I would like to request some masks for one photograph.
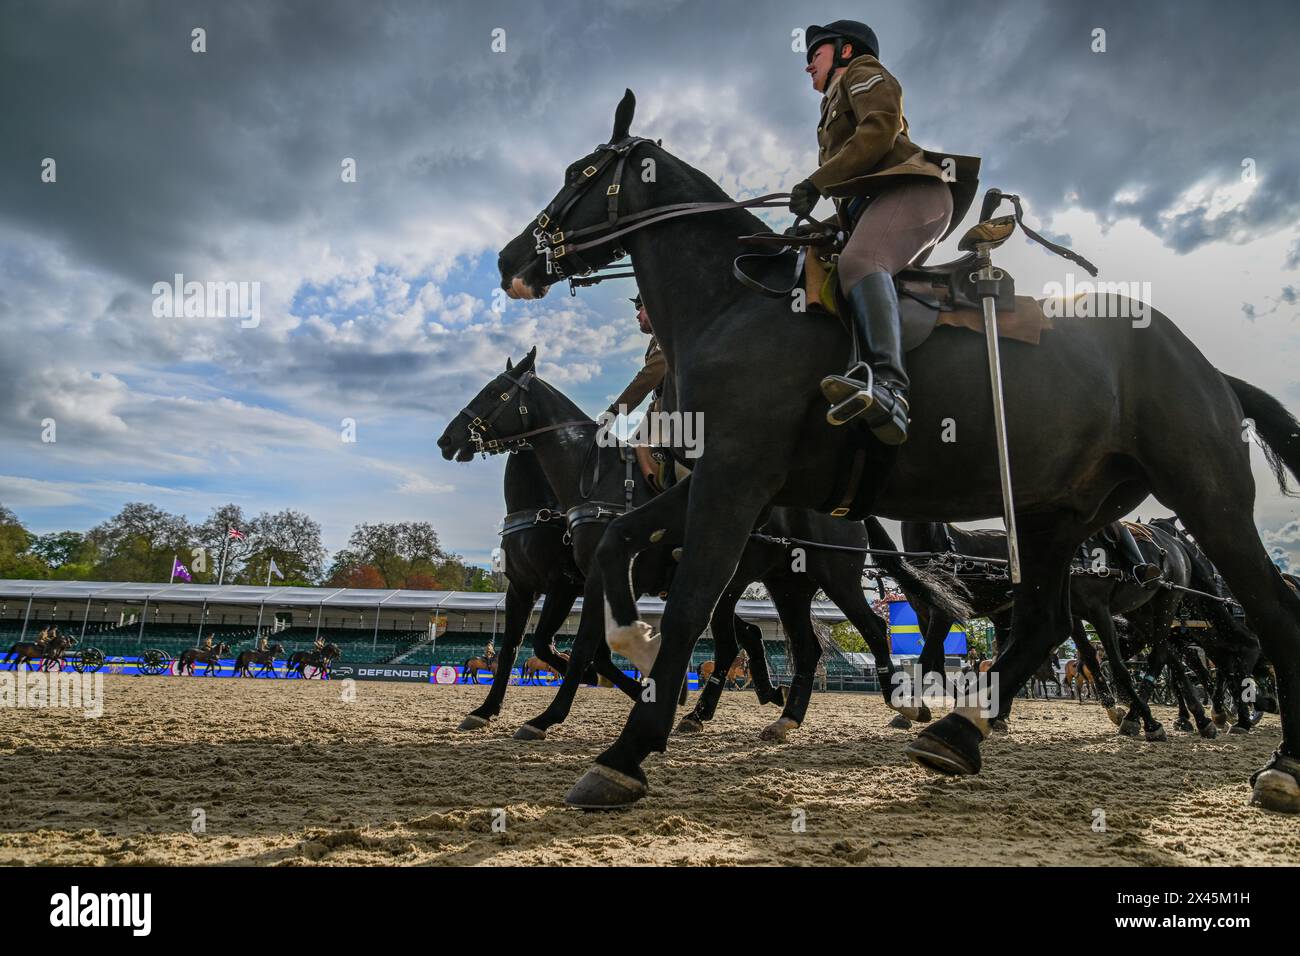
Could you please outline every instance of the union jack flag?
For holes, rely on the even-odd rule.
[[[230,540],[231,539],[240,540],[244,540],[246,537],[244,533],[232,527],[231,526],[228,530]]]

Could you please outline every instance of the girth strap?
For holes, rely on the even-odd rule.
[[[547,508],[530,508],[508,513],[503,520],[501,529],[499,533],[503,537],[548,524],[557,524],[565,522],[565,516],[563,512]]]

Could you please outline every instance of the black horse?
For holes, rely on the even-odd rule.
[[[609,498],[632,491],[635,505],[652,497],[628,448],[597,442],[596,425],[567,397],[535,375],[535,348],[518,365],[508,362],[506,371],[488,383],[444,432],[438,443],[445,458],[467,459],[476,447],[503,447],[513,444],[512,436],[530,433],[528,440],[554,493],[569,516],[580,568],[584,563],[579,536],[591,526],[602,532],[604,523],[585,519],[606,511],[605,521],[623,509]],[[759,578],[767,585],[795,648],[796,672],[782,717],[764,732],[769,738],[782,739],[804,719],[820,649],[809,618],[812,597],[821,586],[861,631],[887,674],[892,670],[884,624],[871,611],[861,591],[862,553],[809,548],[799,561],[819,570],[816,576],[791,570],[790,548],[776,541],[755,540],[747,548],[748,557],[711,613],[718,667],[724,675],[735,656],[737,638],[745,645],[759,702],[782,703],[782,695],[771,685],[760,638],[736,621],[734,609],[745,587]],[[794,537],[842,548],[866,548],[869,538],[861,522],[847,522],[817,514],[774,514],[767,531],[771,537]],[[661,538],[635,564],[639,593],[664,593],[674,573],[681,539]],[[570,667],[585,666],[595,649],[610,650],[600,639],[602,594],[588,583]],[[566,718],[577,679],[567,672],[559,693],[546,712],[527,722],[515,736],[520,739],[540,739],[550,727]],[[950,590],[899,561],[886,559],[885,566],[939,605],[960,612],[966,608]],[[716,706],[718,690],[707,683],[693,721],[688,721],[683,731],[698,730]],[[893,707],[891,681],[882,681],[883,698]],[[598,536],[588,532],[581,546],[594,549]],[[900,713],[916,717],[916,708],[899,702]],[[673,685],[676,698],[685,683],[685,672]],[[473,425],[476,421],[488,426],[489,432]]]
[[[276,656],[284,653],[284,646],[277,643],[269,646],[266,650],[248,649],[240,652],[236,659],[232,672],[232,676],[239,677],[251,677],[251,665],[255,663],[260,665],[260,675],[275,677],[274,661]]]
[[[1248,732],[1252,724],[1252,700],[1247,699],[1255,679],[1267,679],[1269,669],[1259,638],[1233,611],[1233,600],[1217,570],[1197,545],[1178,524],[1174,517],[1153,519],[1150,524],[1177,538],[1191,562],[1192,572],[1191,588],[1202,593],[1185,595],[1179,616],[1198,620],[1206,626],[1188,632],[1188,638],[1202,648],[1215,667],[1214,683],[1209,685],[1214,723],[1236,734]],[[1237,721],[1230,725],[1224,706],[1225,702],[1236,711]]]
[[[582,588],[582,575],[565,540],[566,527],[558,503],[534,454],[523,451],[509,455],[505,468],[504,493],[507,514],[503,524],[501,546],[504,553],[507,585],[502,645],[496,656],[492,683],[484,702],[466,716],[457,729],[467,731],[483,728],[499,715],[516,657],[537,599],[545,597],[533,634],[533,654],[563,676],[568,663],[554,647],[554,637],[566,619]]]
[[[188,674],[193,677],[198,663],[204,664],[204,676],[210,676],[220,662],[220,658],[230,650],[230,644],[222,642],[208,648],[197,647],[187,648],[177,660],[175,671],[178,675]]]
[[[60,670],[62,666],[62,658],[65,651],[78,644],[78,639],[71,635],[59,635],[44,642],[15,642],[1,659],[0,663],[8,662],[12,656],[13,671],[19,671],[25,663],[31,670],[31,662],[41,659],[40,670]]]
[[[341,654],[340,648],[335,643],[327,643],[319,650],[296,651],[290,654],[286,661],[286,678],[296,675],[299,679],[305,677],[305,667],[310,665],[322,672],[322,679],[328,679],[331,665]],[[279,652],[283,653],[283,648],[279,645],[273,645],[272,650],[279,647]],[[264,670],[271,665],[264,663]]]
[[[617,110],[610,142],[569,166],[559,195],[498,254],[502,287],[515,298],[539,298],[559,277],[609,265],[626,251],[676,384],[679,406],[707,422],[707,448],[689,480],[610,524],[587,584],[603,584],[609,607],[606,640],[663,686],[679,687],[694,643],[736,568],[751,530],[772,503],[827,510],[842,498],[847,470],[864,446],[870,457],[856,507],[895,519],[962,521],[1000,516],[1002,499],[984,340],[962,329],[939,328],[910,353],[911,438],[895,450],[868,443],[856,428],[830,426],[818,383],[826,373],[841,371],[850,345],[840,322],[751,294],[732,276],[733,259],[746,249],[737,237],[765,230],[760,219],[732,203],[715,182],[653,142],[629,135],[636,102],[629,90]],[[1137,302],[1104,292],[1074,300],[1087,320],[1059,319],[1036,346],[1008,340],[1001,351],[1023,578],[1016,588],[1011,640],[993,665],[1004,695],[1018,692],[1051,648],[1070,635],[1069,563],[1082,542],[1153,495],[1179,515],[1241,601],[1277,670],[1284,731],[1281,747],[1254,778],[1253,799],[1269,808],[1300,813],[1300,601],[1269,559],[1253,522],[1254,485],[1242,422],[1250,418],[1280,485],[1300,468],[1300,425],[1271,395],[1217,370],[1166,316]],[[621,734],[566,797],[574,806],[607,807],[633,803],[647,790],[641,763],[650,752],[665,750],[673,722],[673,694],[637,702]],[[639,619],[628,573],[635,555],[661,533],[689,541],[662,620],[662,644]],[[926,728],[906,752],[929,769],[956,774],[978,773],[987,717],[974,709],[951,713]],[[624,172],[654,160],[653,183]]]

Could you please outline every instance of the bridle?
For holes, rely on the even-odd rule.
[[[526,400],[531,385],[537,374],[531,369],[517,378],[506,372],[497,377],[507,379],[511,384],[509,388],[499,394],[499,402],[484,416],[480,417],[467,405],[457,416],[469,419],[468,427],[470,438],[476,447],[475,451],[484,455],[493,455],[531,447],[527,440],[540,434],[575,426],[596,426],[600,423],[589,420],[571,420],[535,428],[529,429],[529,411]],[[525,431],[512,435],[494,435],[496,421],[517,395],[518,399],[517,411]]]
[[[789,193],[772,193],[749,200],[739,201],[677,203],[655,207],[624,215],[619,212],[624,172],[629,158],[639,145],[656,141],[629,135],[615,143],[602,144],[596,148],[597,156],[574,182],[566,184],[536,219],[533,231],[536,253],[545,257],[547,275],[570,281],[571,294],[576,295],[577,286],[590,285],[608,278],[634,276],[632,272],[595,276],[600,267],[589,264],[579,254],[655,223],[682,216],[744,208],[781,207],[788,205]],[[563,220],[611,163],[615,164],[611,185],[606,187],[607,213],[605,221],[566,232],[563,228]],[[627,251],[616,245],[610,262],[623,258]]]

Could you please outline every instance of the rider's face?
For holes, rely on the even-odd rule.
[[[640,329],[645,334],[653,334],[653,329],[644,306],[637,310],[637,317]]]
[[[824,92],[830,80],[833,71],[834,47],[832,43],[827,42],[820,45],[814,52],[811,60],[804,71],[810,75],[814,89],[818,92]]]

